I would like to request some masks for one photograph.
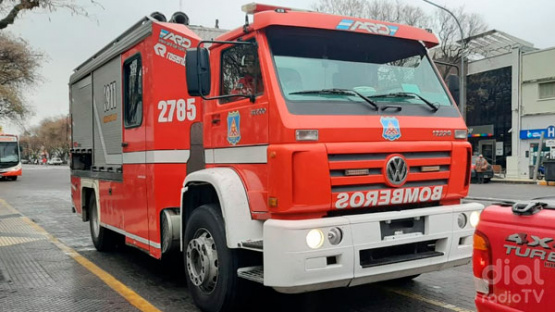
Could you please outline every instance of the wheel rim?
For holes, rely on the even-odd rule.
[[[92,230],[94,237],[98,237],[100,229],[100,228],[97,211],[96,210],[96,205],[92,205],[91,207],[91,211],[92,217],[91,215]]]
[[[217,283],[218,277],[218,256],[214,239],[209,231],[205,229],[198,229],[193,238],[188,244],[186,254],[186,265],[188,274],[191,282],[205,293],[211,293],[214,289]]]

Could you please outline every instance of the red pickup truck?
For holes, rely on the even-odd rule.
[[[486,208],[482,213],[474,237],[473,272],[477,294],[475,300],[478,311],[555,311],[555,196],[533,199],[526,203],[505,203],[495,204]]]

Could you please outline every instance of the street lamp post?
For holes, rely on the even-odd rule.
[[[428,0],[423,0],[423,1],[432,5],[447,12],[453,17],[457,24],[460,32],[461,42],[461,50],[460,71],[459,101],[459,108],[464,120],[466,121],[466,116],[465,93],[465,77],[464,56],[465,46],[463,30],[458,20],[454,14],[446,8],[436,4]]]

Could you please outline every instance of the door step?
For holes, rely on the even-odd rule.
[[[263,250],[263,240],[258,240],[254,241],[245,241],[240,243],[240,247],[246,249],[262,252]]]
[[[262,284],[264,283],[264,274],[263,267],[261,266],[252,266],[254,267],[249,267],[239,268],[237,272],[239,277],[255,282]]]

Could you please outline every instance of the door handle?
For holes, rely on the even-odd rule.
[[[212,116],[212,121],[211,121],[213,125],[219,125],[221,120],[220,118],[220,114],[215,114],[213,115]]]
[[[127,147],[128,145],[128,143],[126,142],[122,142],[121,145],[123,147]]]

